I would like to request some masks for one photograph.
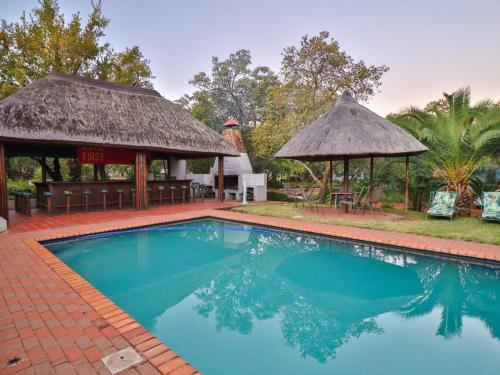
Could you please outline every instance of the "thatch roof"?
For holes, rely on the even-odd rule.
[[[0,101],[0,141],[7,142],[70,144],[121,147],[185,154],[189,156],[232,155],[239,155],[235,147],[220,135],[192,117],[178,105],[163,98],[157,91],[127,86],[58,73],[52,73]]]
[[[287,142],[275,156],[277,157],[301,160],[335,160],[372,157],[395,156],[405,156],[416,155],[424,152],[428,149],[405,130],[381,117],[360,104],[359,105],[347,90],[332,109],[304,128]]]

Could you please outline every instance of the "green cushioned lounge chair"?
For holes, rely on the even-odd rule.
[[[481,219],[484,220],[500,221],[500,190],[495,192],[483,192],[482,203],[483,203],[482,208]]]
[[[455,212],[455,205],[457,196],[457,192],[436,191],[431,194],[431,203],[429,208],[427,212],[427,216],[433,216],[446,217],[452,219]]]

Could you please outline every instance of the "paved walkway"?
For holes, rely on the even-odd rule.
[[[221,207],[216,200],[208,199],[203,202],[171,205],[156,206],[144,211],[136,211],[135,209],[129,208],[123,210],[111,209],[104,212],[100,210],[91,212],[87,214],[79,211],[68,215],[63,213],[47,216],[44,210],[33,209],[31,217],[26,217],[11,211],[11,218],[9,227],[9,231],[13,233],[44,230],[49,229],[58,229],[64,227],[93,223],[94,224],[101,223],[103,224],[122,220],[125,218],[132,218],[149,217],[153,215],[162,215],[188,211],[218,208]],[[239,203],[226,202],[224,206],[228,207],[240,205]]]
[[[183,375],[200,374],[192,366],[153,336],[137,322],[39,244],[36,240],[118,229],[208,216],[324,234],[400,246],[407,246],[429,251],[487,259],[500,260],[500,246],[478,244],[461,241],[452,241],[414,235],[315,223],[259,216],[214,209],[234,206],[229,202],[223,205],[210,201],[200,203],[154,208],[146,212],[126,211],[114,211],[46,217],[38,214],[31,218],[13,218],[9,231],[0,235],[0,374],[109,374],[100,359],[104,356],[131,345],[145,360],[123,374],[162,374]]]
[[[468,257],[491,261],[500,261],[500,246],[456,240],[450,240],[414,234],[382,231],[380,230],[360,228],[290,219],[286,219],[248,214],[230,211],[214,211],[211,212],[211,216],[231,220],[235,220],[251,222],[257,224],[327,235],[388,245],[400,247],[406,247],[424,251],[428,251],[439,254],[450,254],[464,257]]]

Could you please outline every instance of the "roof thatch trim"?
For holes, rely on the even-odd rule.
[[[195,156],[227,155],[234,156],[239,155],[235,147],[216,132],[191,116],[179,106],[161,97],[159,93],[153,90],[127,86],[58,73],[52,73],[13,94],[0,102],[0,140],[6,142],[45,143],[91,145],[132,148],[184,154]]]
[[[357,103],[350,93],[346,91],[331,110],[304,128],[287,142],[275,156],[281,158],[285,158],[301,160],[335,160],[359,158],[391,156],[404,156],[417,155],[426,151],[426,147],[406,131],[400,127],[379,116],[365,107]]]

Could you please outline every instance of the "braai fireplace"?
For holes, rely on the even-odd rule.
[[[247,200],[262,201],[267,200],[267,174],[254,174],[253,170],[244,145],[242,134],[240,130],[240,126],[236,120],[229,120],[223,125],[224,129],[222,135],[225,139],[234,144],[240,153],[238,157],[224,157],[224,189],[225,199],[232,200],[243,200],[244,185],[246,184],[247,190]],[[211,187],[217,198],[218,194],[218,160],[216,157],[213,168],[210,174],[188,174],[186,178],[192,179],[194,181]]]

